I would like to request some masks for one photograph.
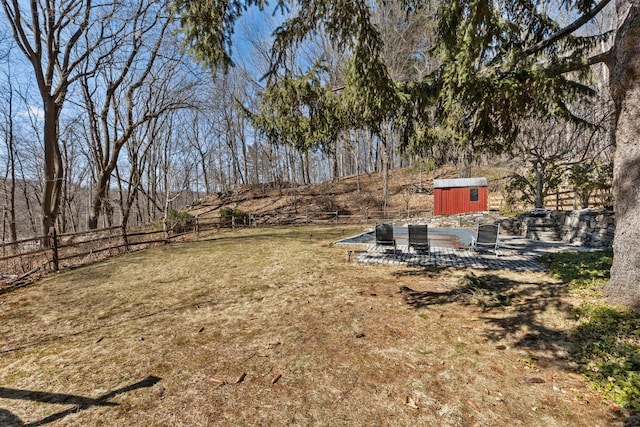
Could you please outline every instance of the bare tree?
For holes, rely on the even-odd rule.
[[[90,147],[90,159],[94,169],[94,182],[88,221],[89,230],[97,228],[101,212],[107,213],[107,221],[111,226],[109,192],[111,179],[119,159],[121,150],[137,128],[158,117],[167,111],[184,103],[168,93],[163,80],[175,81],[168,70],[177,71],[167,63],[176,60],[175,52],[163,51],[166,55],[160,55],[170,29],[171,20],[167,17],[162,5],[152,1],[141,1],[131,7],[119,9],[117,18],[124,22],[124,30],[101,49],[96,50],[91,57],[98,56],[103,57],[103,66],[92,73],[83,73],[80,81],[88,119],[88,136]]]
[[[5,16],[13,33],[17,46],[31,64],[42,102],[44,114],[42,133],[44,145],[44,184],[41,203],[42,209],[42,230],[47,234],[54,225],[59,212],[59,206],[64,170],[59,139],[59,120],[70,86],[86,74],[94,72],[96,68],[100,66],[102,57],[97,57],[90,68],[85,67],[85,60],[108,39],[112,39],[121,29],[109,20],[120,4],[116,2],[109,4],[94,4],[91,0],[31,2],[27,3],[16,0],[1,0]]]
[[[16,208],[16,167],[17,149],[15,125],[15,110],[14,90],[11,73],[11,65],[7,63],[6,74],[6,87],[1,87],[2,99],[4,106],[1,110],[3,114],[3,119],[0,123],[0,131],[5,145],[6,153],[6,168],[3,183],[5,187],[5,208],[3,224],[9,223],[9,239],[14,243],[17,239]],[[2,238],[5,240],[4,226]]]

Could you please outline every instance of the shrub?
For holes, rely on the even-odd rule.
[[[569,289],[575,292],[597,296],[600,295],[600,289],[607,283],[612,262],[612,250],[607,250],[576,253],[560,253],[551,255],[551,260],[549,268],[550,274],[560,279],[565,283],[569,285]]]
[[[575,311],[575,315],[580,322],[573,334],[574,354],[584,374],[595,388],[621,406],[635,410],[640,410],[640,314],[630,310],[620,310],[604,304],[582,303]],[[579,293],[598,294],[603,285],[608,281],[612,258],[612,250],[606,250],[584,253],[562,253],[552,255],[549,271],[568,285],[571,290]]]
[[[609,306],[584,303],[576,311],[576,315],[582,322],[575,332],[573,338],[576,348],[575,353],[583,371],[594,387],[616,403],[623,407],[635,410],[640,410],[640,314],[630,310],[619,310]]]
[[[235,224],[244,224],[248,221],[249,214],[239,209],[227,208],[223,208],[220,210],[221,224],[224,227],[229,227]]]
[[[182,233],[188,231],[192,228],[195,217],[187,212],[181,211],[174,209],[169,209],[167,213],[166,218],[167,229],[177,233]]]

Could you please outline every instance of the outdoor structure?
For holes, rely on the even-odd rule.
[[[447,215],[463,213],[488,211],[488,198],[487,179],[483,177],[481,178],[443,179],[438,179],[434,180],[434,215]]]

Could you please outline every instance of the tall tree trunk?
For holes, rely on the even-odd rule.
[[[44,99],[44,173],[44,181],[42,204],[42,229],[43,235],[48,235],[50,230],[55,224],[58,215],[59,207],[60,193],[63,177],[62,157],[59,145],[58,134],[58,125],[59,107],[53,98]]]
[[[384,138],[380,138],[382,147],[381,166],[383,181],[383,189],[382,193],[383,201],[383,210],[386,215],[388,205],[389,191],[389,168],[390,170],[389,162],[389,150],[388,143],[385,136]]]
[[[311,184],[312,183],[311,170],[311,166],[310,164],[311,162],[308,151],[305,151],[304,156],[304,166],[307,178],[307,184]]]
[[[14,129],[13,94],[13,88],[11,82],[9,82],[8,105],[8,113],[7,117],[8,121],[8,126],[7,133],[5,136],[7,145],[8,165],[8,177],[10,181],[9,196],[10,235],[11,242],[17,241],[16,205],[16,151]]]
[[[610,84],[612,96],[616,107],[616,149],[614,159],[614,173],[613,190],[615,202],[616,230],[614,240],[614,255],[610,281],[605,293],[608,299],[640,310],[640,220],[640,144],[638,137],[640,133],[640,64],[640,0],[619,0],[617,4],[619,16],[624,20],[619,24],[613,50],[614,56],[611,64]]]
[[[242,168],[240,169],[240,173],[242,185],[248,184],[250,180],[248,172],[247,149],[246,141],[245,128],[245,122],[242,118],[238,118],[237,128],[238,136],[241,145],[240,148],[240,152],[242,156]]]
[[[471,177],[471,168],[474,157],[473,151],[473,147],[469,144],[462,148],[461,147],[461,152],[458,153],[458,173],[461,178],[467,178]]]
[[[335,146],[331,149],[330,153],[332,162],[332,181],[335,182],[339,181],[339,172],[338,155],[338,151],[337,146]]]
[[[107,193],[109,179],[111,174],[110,172],[100,171],[98,176],[98,180],[95,184],[95,189],[92,196],[91,207],[88,220],[88,228],[91,230],[98,228],[98,222]]]
[[[535,175],[535,190],[534,207],[538,209],[544,208],[544,198],[543,194],[544,190],[544,181],[545,165],[541,163],[535,162],[534,163],[533,167]]]

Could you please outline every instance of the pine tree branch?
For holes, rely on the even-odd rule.
[[[577,61],[567,65],[562,69],[561,73],[567,73],[577,71],[587,66],[591,66],[596,64],[603,63],[606,65],[610,65],[612,58],[613,53],[612,50],[610,50],[591,56],[581,61]]]
[[[584,25],[593,18],[607,5],[612,1],[610,0],[603,0],[598,4],[596,5],[594,9],[583,15],[572,23],[553,34],[548,38],[537,43],[524,51],[523,52],[523,56],[529,56],[537,53],[553,44],[564,37],[565,37],[572,33]]]
[[[590,57],[586,59],[586,63],[589,65],[594,65],[599,63],[603,63],[609,65],[612,60],[612,55],[613,53],[611,49],[609,50],[601,53]]]

